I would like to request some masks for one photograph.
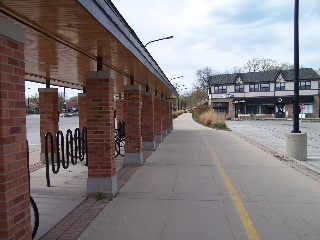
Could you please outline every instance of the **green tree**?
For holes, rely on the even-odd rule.
[[[75,97],[72,97],[66,100],[66,108],[69,112],[70,109],[70,111],[74,109],[74,108],[78,108],[78,96],[73,96]]]
[[[26,99],[26,108],[27,114],[38,114],[39,112],[39,95],[40,94],[36,93],[35,94],[31,96]]]
[[[208,95],[207,91],[200,88],[199,88],[193,92],[192,95],[191,102],[193,106],[198,106],[204,104],[208,101]]]

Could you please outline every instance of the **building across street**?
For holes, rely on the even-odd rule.
[[[216,111],[226,113],[233,118],[243,117],[250,118],[293,118],[294,75],[294,70],[275,70],[273,71],[241,73],[214,75],[209,78],[209,92],[211,107]],[[319,113],[320,97],[320,77],[317,72],[310,68],[302,68],[300,71],[300,103],[301,117],[320,117]]]

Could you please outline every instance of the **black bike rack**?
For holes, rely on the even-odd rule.
[[[39,222],[40,218],[39,215],[39,211],[37,205],[35,201],[32,197],[31,195],[30,182],[30,174],[29,165],[30,167],[29,151],[28,140],[27,142],[27,156],[28,172],[29,190],[30,201],[34,215],[34,222],[32,234],[32,239],[34,239],[37,233],[39,226]]]
[[[124,148],[125,144],[125,122],[123,121],[118,121],[117,125],[117,129],[115,129],[115,150],[116,154],[115,157],[121,156],[125,156],[122,154],[121,153],[121,148]]]
[[[79,128],[75,128],[74,135],[70,129],[67,130],[66,137],[66,142],[62,131],[57,131],[55,138],[55,145],[53,134],[49,132],[45,135],[45,151],[46,173],[47,187],[50,187],[50,160],[51,162],[51,168],[53,173],[55,174],[59,173],[61,165],[65,170],[70,166],[70,160],[72,165],[76,165],[79,159],[82,163],[85,159],[85,163],[84,165],[88,166],[87,135],[87,128],[84,126],[81,132]],[[50,154],[49,151],[49,144],[50,146]],[[56,158],[54,157],[56,152]],[[53,150],[56,149],[56,151]]]

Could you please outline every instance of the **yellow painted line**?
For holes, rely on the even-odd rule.
[[[244,227],[247,234],[249,240],[260,240],[260,238],[245,208],[243,203],[240,198],[240,197],[228,176],[221,164],[219,160],[219,159],[205,136],[201,130],[201,134],[206,145],[209,150],[214,161],[217,166],[218,169],[220,174],[223,179],[226,186],[231,196],[233,201],[241,220],[243,227]]]

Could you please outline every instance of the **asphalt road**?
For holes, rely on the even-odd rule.
[[[290,133],[293,128],[293,121],[262,120],[242,120],[240,121],[227,121],[227,125],[230,129],[240,133],[254,140],[279,152],[283,153],[285,144],[284,135],[286,133]],[[320,122],[300,122],[300,132],[307,132],[307,140],[308,144],[307,148],[308,154],[307,152],[308,160],[305,162],[316,167],[320,169]]]
[[[29,145],[29,151],[32,152],[36,151],[41,149],[40,140],[40,115],[27,115],[27,138]],[[79,126],[79,118],[77,117],[60,117],[59,122],[59,128],[65,135],[67,131],[70,128],[72,131]]]

